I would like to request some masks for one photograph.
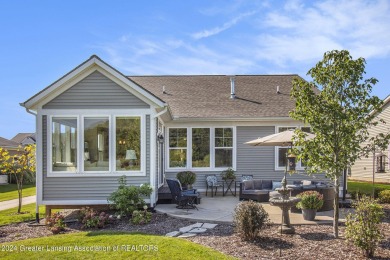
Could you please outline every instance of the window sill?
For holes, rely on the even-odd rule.
[[[224,168],[170,168],[165,170],[165,172],[176,172],[185,171],[202,172],[220,172],[228,169],[233,167],[226,167]],[[235,170],[236,172],[236,169],[232,169]]]
[[[125,175],[125,176],[134,177],[142,177],[146,176],[146,172],[99,172],[88,172],[80,173],[68,172],[70,173],[60,172],[62,173],[50,172],[52,173],[47,173],[47,177],[119,177]]]

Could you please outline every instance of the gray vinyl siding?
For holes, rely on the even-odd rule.
[[[43,200],[47,201],[66,200],[106,200],[111,193],[117,189],[119,176],[109,176],[109,174],[102,174],[102,176],[94,177],[47,177],[47,137],[46,116],[43,116],[43,126],[42,124],[43,132],[43,192]],[[135,177],[131,176],[127,176],[127,185],[139,185],[143,183],[150,183],[150,115],[146,115],[146,176]]]
[[[45,109],[114,109],[118,108],[127,109],[150,108],[150,106],[99,72],[95,71],[85,78],[49,102],[42,107]]]
[[[351,179],[357,180],[368,181],[372,181],[373,173],[373,156],[371,153],[368,158],[363,157],[355,162],[351,169]],[[387,122],[384,125],[380,123],[376,126],[372,127],[369,131],[371,136],[375,136],[381,133],[388,133],[390,130],[390,102],[388,102],[383,108],[382,112],[377,116],[380,118],[385,120]],[[390,164],[386,164],[386,173],[375,173],[375,178],[376,182],[385,182],[390,183],[390,169],[389,171]],[[389,150],[385,150],[384,152],[388,157],[390,153]],[[389,162],[389,160],[386,161]]]
[[[270,147],[264,146],[250,146],[244,143],[251,140],[269,135],[275,133],[275,126],[237,126],[237,138],[236,142],[237,146],[236,163],[236,176],[240,176],[243,174],[247,174],[254,175],[254,179],[259,179],[281,181],[284,176],[284,171],[275,171],[275,147],[271,146]],[[193,171],[197,174],[197,178],[193,187],[202,190],[206,189],[206,175],[216,174],[218,179],[221,180],[220,175],[220,171]],[[324,174],[316,174],[314,179],[304,173],[299,174],[287,175],[288,184],[294,181],[305,180],[313,180],[330,181],[325,178]],[[176,172],[166,172],[166,178],[175,178],[178,171]]]

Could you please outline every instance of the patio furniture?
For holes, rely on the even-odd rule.
[[[219,184],[218,181],[217,177],[214,173],[214,175],[206,175],[206,197],[208,193],[208,189],[211,188],[211,192],[212,198],[215,194],[216,195],[218,187],[222,187],[222,192],[224,192],[224,185]],[[215,188],[215,193],[214,191]]]
[[[243,200],[245,199],[250,200],[254,200],[260,202],[268,202],[269,200],[269,193],[273,188],[273,181],[269,180],[244,180],[240,185],[240,189],[239,200]]]
[[[242,176],[240,176],[238,180],[235,181],[235,189],[234,193],[236,197],[237,190],[237,187],[241,188],[240,187],[241,183],[246,180],[253,180],[253,175],[250,175],[242,174]]]
[[[197,190],[195,189],[187,190],[183,191],[180,183],[179,180],[175,179],[166,179],[166,181],[168,185],[171,192],[172,198],[176,203],[177,204],[176,208],[183,209],[197,209],[196,205],[194,205],[199,196],[199,193],[195,191]]]

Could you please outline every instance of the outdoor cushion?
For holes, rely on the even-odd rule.
[[[304,185],[301,187],[305,190],[315,189],[316,187],[316,185]]]
[[[281,182],[273,181],[272,182],[272,190],[275,191],[276,189],[277,188],[281,188],[282,186]]]
[[[310,185],[313,183],[311,181],[307,180],[303,180],[302,183],[302,185]]]
[[[265,190],[246,190],[242,192],[245,194],[268,194],[269,192]]]
[[[296,185],[292,184],[294,185],[289,185],[285,186],[288,188],[292,188],[294,190],[301,190],[302,188],[302,186],[300,185]]]
[[[242,187],[243,190],[253,190],[254,186],[253,185],[253,181],[244,181]]]
[[[263,180],[262,183],[262,189],[268,190],[272,190],[272,181],[270,180]]]
[[[216,176],[207,176],[206,180],[209,187],[210,186],[217,186],[218,183],[217,178]]]
[[[261,190],[262,188],[262,180],[254,180],[252,181],[253,183],[253,189],[257,190]]]
[[[302,183],[302,181],[293,181],[293,184],[296,185],[301,185]]]
[[[249,175],[244,175],[239,178],[241,178],[241,182],[248,180],[253,180],[253,176]]]

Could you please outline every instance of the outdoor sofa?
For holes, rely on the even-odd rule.
[[[281,182],[279,181],[265,180],[246,180],[240,183],[239,201],[240,200],[252,200],[260,202],[268,202],[270,197],[270,192],[275,191],[276,188],[280,188],[281,186]]]

